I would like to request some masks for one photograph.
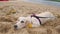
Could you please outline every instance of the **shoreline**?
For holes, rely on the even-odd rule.
[[[49,5],[44,4],[40,4],[32,2],[31,4],[31,2],[19,1],[6,1],[4,2],[0,2],[0,6],[3,5],[7,5],[5,4],[10,5],[10,4],[13,5],[11,4],[15,5],[15,3],[18,4],[20,3],[21,5],[21,3],[26,4],[37,5],[48,6],[53,7],[60,8],[60,7]]]
[[[60,2],[49,1],[45,0],[39,0],[41,1],[37,0],[23,0],[24,2],[28,2],[37,4],[41,4],[53,6],[60,7]]]

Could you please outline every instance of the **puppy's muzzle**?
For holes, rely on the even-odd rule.
[[[14,25],[14,27],[16,30],[18,26],[16,25]]]

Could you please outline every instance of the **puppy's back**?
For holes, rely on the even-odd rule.
[[[43,23],[49,20],[54,20],[55,19],[55,15],[54,17],[53,13],[49,12],[42,12],[44,13],[40,13],[39,16],[42,17],[48,17],[46,18],[40,18],[40,19],[42,23],[43,24],[45,24]]]

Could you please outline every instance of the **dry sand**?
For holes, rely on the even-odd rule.
[[[60,8],[54,7],[55,6],[50,6],[39,4],[41,5],[37,4],[33,4],[24,2],[0,2],[1,6],[0,4],[0,34],[60,34]],[[46,23],[42,25],[38,28],[25,28],[17,30],[14,30],[13,26],[16,22],[17,18],[21,16],[27,16],[33,14],[31,13],[40,14],[42,12],[46,12],[44,11],[48,11],[53,13],[57,18],[55,20],[46,22]]]

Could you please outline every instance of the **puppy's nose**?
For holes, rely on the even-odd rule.
[[[15,30],[17,27],[17,25],[14,25]]]

